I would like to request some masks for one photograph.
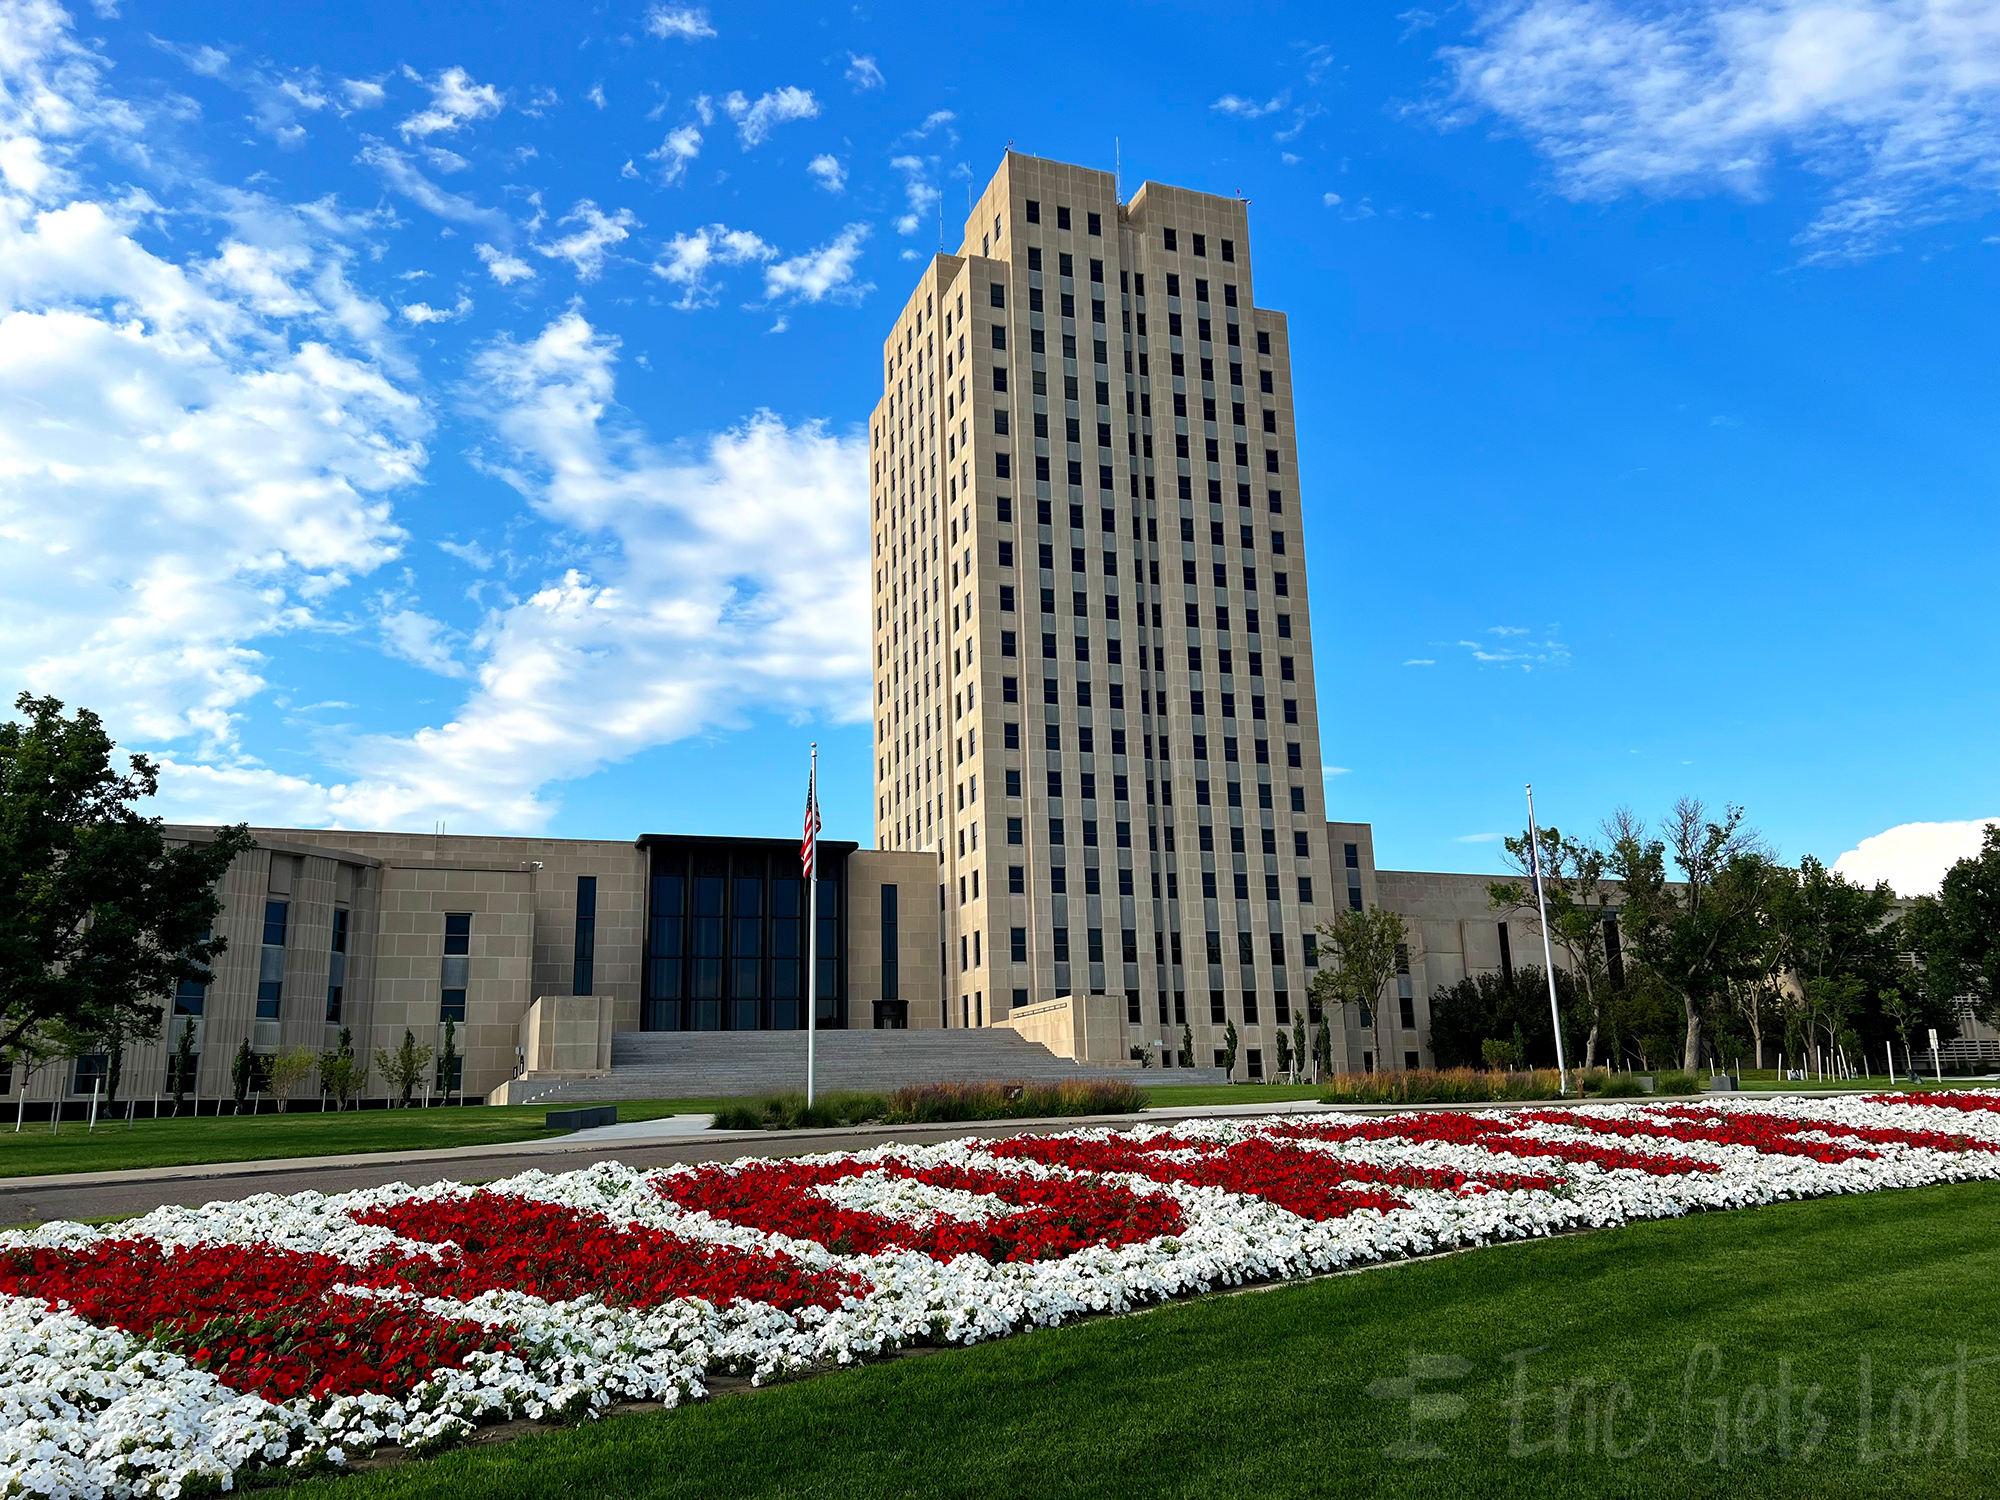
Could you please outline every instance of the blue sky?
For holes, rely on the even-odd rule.
[[[1587,829],[1621,803],[1655,815],[1682,793],[1740,803],[1788,858],[1811,853],[1915,887],[2000,804],[1995,755],[1995,361],[2000,342],[2000,11],[1852,1],[1671,6],[1566,0],[1439,7],[710,6],[56,5],[0,1],[0,679],[99,708],[122,742],[163,758],[170,817],[614,837],[646,831],[784,833],[796,826],[807,741],[822,742],[829,835],[869,839],[864,441],[882,328],[1007,146],[1250,200],[1260,299],[1291,315],[1330,815],[1372,821],[1384,865],[1491,869],[1532,777],[1545,820]]]

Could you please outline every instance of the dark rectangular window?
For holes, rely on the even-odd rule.
[[[1056,926],[1051,929],[1053,958],[1056,963],[1067,964],[1070,960],[1069,930],[1067,926]]]
[[[573,962],[573,995],[586,996],[594,994],[594,966],[597,878],[593,876],[579,876],[577,880],[576,903],[576,923]]]
[[[1026,928],[1013,926],[1010,930],[1010,960],[1015,963],[1025,963],[1027,959],[1027,951]]]
[[[898,886],[891,884],[881,885],[882,975],[881,999],[894,1001],[900,999],[899,986],[899,963]]]
[[[1090,211],[1087,215],[1087,232],[1094,236],[1102,236],[1101,214]]]
[[[443,958],[441,965],[440,1021],[451,1020],[461,1023],[466,1019],[466,998],[469,981],[469,957],[472,913],[445,913],[444,920]]]
[[[341,1020],[344,1001],[345,973],[351,912],[346,908],[336,908],[333,913],[333,928],[329,958],[329,973],[326,1012],[325,1020],[329,1023],[337,1023]]]
[[[1057,210],[1057,229],[1062,230],[1067,230],[1071,228],[1071,220],[1069,207],[1058,205]]]
[[[1505,922],[1496,923],[1501,968],[1504,975],[1511,980],[1514,971],[1508,927]]]

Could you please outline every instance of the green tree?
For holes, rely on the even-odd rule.
[[[1636,957],[1681,1004],[1684,1026],[1682,1067],[1693,1073],[1702,1066],[1705,1017],[1727,1002],[1730,983],[1757,977],[1760,953],[1759,930],[1776,869],[1759,837],[1742,826],[1743,809],[1729,805],[1717,821],[1698,799],[1682,798],[1670,812],[1661,838],[1651,837],[1637,817],[1623,810],[1610,822],[1608,867],[1622,884],[1621,926]],[[1667,874],[1669,857],[1679,879]]]
[[[1180,1065],[1185,1068],[1193,1067],[1194,1045],[1191,1024],[1184,1022],[1182,1035],[1180,1043]]]
[[[1382,994],[1397,972],[1398,950],[1406,941],[1408,931],[1401,916],[1375,906],[1361,911],[1343,910],[1318,930],[1322,951],[1330,955],[1333,963],[1323,966],[1312,982],[1312,997],[1324,1006],[1358,1008],[1375,1037],[1375,1056],[1386,1064],[1380,1041],[1380,1005]]]
[[[268,1070],[269,1090],[279,1102],[280,1112],[287,1112],[290,1096],[314,1072],[316,1061],[314,1054],[304,1046],[280,1051],[269,1059]]]
[[[367,1066],[358,1062],[354,1051],[351,1028],[342,1027],[336,1048],[320,1055],[317,1066],[319,1083],[322,1090],[335,1100],[336,1106],[342,1109],[365,1088],[368,1071]]]
[[[1239,1036],[1233,1020],[1227,1023],[1222,1051],[1224,1072],[1226,1081],[1233,1082],[1233,1074],[1238,1054]]]
[[[1603,923],[1610,913],[1606,905],[1605,880],[1608,855],[1592,844],[1562,835],[1556,827],[1538,829],[1536,846],[1550,943],[1569,958],[1569,974],[1580,984],[1586,1027],[1583,1067],[1596,1067],[1604,1021],[1603,1007],[1611,986]],[[1495,909],[1525,912],[1538,934],[1542,924],[1532,877],[1537,859],[1531,857],[1528,833],[1504,840],[1509,859],[1529,881],[1495,881],[1488,885],[1489,902]]]
[[[1290,1039],[1285,1029],[1279,1026],[1275,1033],[1276,1066],[1279,1076],[1289,1076],[1292,1066],[1292,1049]]]
[[[1315,1068],[1321,1078],[1329,1076],[1333,1069],[1332,1057],[1333,1053],[1329,1021],[1322,1014],[1315,1031],[1313,1056]]]
[[[1298,1070],[1302,1073],[1307,1065],[1308,1055],[1305,1016],[1295,1011],[1292,1034],[1292,1048]]]
[[[1920,961],[1919,990],[1930,1016],[1947,1018],[1966,1008],[1990,1025],[2000,1025],[2000,824],[1987,824],[1979,853],[1957,861],[1943,878],[1936,896],[1921,896],[1911,903],[1903,921],[1908,944]]]
[[[158,771],[147,757],[133,753],[122,776],[113,765],[114,744],[96,715],[83,708],[67,719],[59,700],[23,693],[14,701],[21,720],[0,724],[0,1048],[16,1046],[40,1029],[61,1025],[80,1037],[157,1035],[163,998],[183,980],[207,983],[212,962],[227,945],[211,931],[221,908],[214,887],[236,856],[255,845],[243,826],[219,830],[212,842],[169,846],[159,819],[140,817],[133,805],[158,793]]]
[[[404,1108],[411,1105],[413,1091],[423,1080],[433,1052],[430,1046],[417,1044],[412,1032],[407,1027],[402,1044],[394,1053],[378,1049],[374,1057],[386,1084],[397,1092]]]

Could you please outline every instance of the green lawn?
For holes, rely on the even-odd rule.
[[[297,1483],[285,1500],[379,1500],[471,1492],[487,1500],[580,1496],[964,1497],[1575,1496],[1991,1496],[2000,1462],[2000,1366],[1976,1363],[2000,1356],[2000,1184],[1974,1184],[1790,1204],[1505,1247],[1247,1295],[1220,1296],[924,1358],[879,1364],[658,1415],[632,1416],[372,1473]],[[1407,1383],[1414,1365],[1433,1414],[1414,1429]]]
[[[103,1120],[92,1135],[81,1121],[63,1120],[59,1134],[51,1134],[48,1122],[30,1123],[14,1134],[11,1116],[0,1110],[0,1177],[416,1149],[432,1149],[549,1138],[562,1133],[542,1128],[547,1110],[563,1107],[559,1101],[534,1106],[421,1109],[138,1120],[129,1130],[122,1120]],[[712,1100],[621,1101],[618,1106],[621,1123],[678,1113],[711,1113],[724,1101]]]

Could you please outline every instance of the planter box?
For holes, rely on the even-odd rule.
[[[615,1104],[547,1111],[545,1118],[545,1128],[555,1129],[578,1130],[598,1127],[617,1123],[617,1108]]]
[[[1708,1078],[1704,1083],[1705,1092],[1740,1092],[1740,1082],[1737,1077],[1728,1075],[1715,1075]]]

